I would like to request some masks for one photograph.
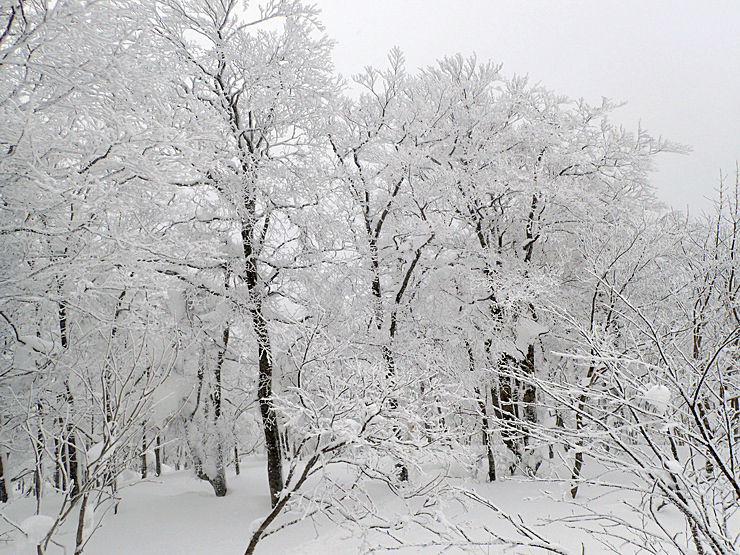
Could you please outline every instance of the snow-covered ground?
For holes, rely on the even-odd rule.
[[[121,499],[117,514],[108,513],[85,549],[87,555],[236,555],[244,553],[254,521],[266,515],[270,508],[264,459],[251,457],[243,462],[241,476],[229,475],[229,493],[223,498],[216,498],[208,483],[200,481],[189,471],[179,471],[146,481],[136,480],[120,490]],[[520,478],[507,478],[492,484],[483,483],[468,479],[459,483],[514,517],[515,523],[524,522],[550,541],[563,546],[571,553],[580,554],[584,545],[586,554],[609,553],[609,549],[598,541],[598,537],[564,521],[577,514],[583,514],[583,503],[587,500],[599,512],[631,519],[624,503],[637,501],[627,489],[608,493],[595,487],[583,486],[578,504],[569,498],[569,484],[555,479],[537,481]],[[257,554],[350,554],[364,551],[362,540],[357,534],[328,521],[306,519],[261,541],[257,548]],[[492,536],[484,531],[484,526],[506,538],[524,540],[511,523],[496,515],[492,509],[472,502],[466,507],[454,500],[446,506],[440,520],[448,519],[464,529],[472,541],[490,542],[486,545],[463,544],[449,547],[445,553],[526,554],[544,553],[541,549],[520,546],[512,548],[497,544]],[[414,528],[393,532],[413,546],[393,551],[403,553],[440,553],[443,548],[438,545],[426,545],[434,538]],[[35,547],[3,521],[0,531],[9,531],[0,547],[1,555],[36,553]],[[34,514],[35,500],[21,497],[2,508],[4,514],[18,524]],[[74,522],[68,522],[55,539],[66,546],[70,555],[74,552]],[[391,508],[397,500],[387,487],[378,487],[373,493],[378,506]],[[386,535],[376,532],[365,538],[377,546],[399,547]],[[662,509],[664,517],[680,526],[680,516],[667,507]],[[54,514],[54,500],[50,497],[42,503],[41,514]],[[638,552],[636,547],[622,546],[619,552],[625,554]],[[48,554],[63,553],[62,549],[51,545]]]

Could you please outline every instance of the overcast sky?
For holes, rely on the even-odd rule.
[[[612,120],[634,131],[639,123],[652,134],[692,147],[690,155],[661,155],[652,178],[662,201],[684,210],[688,204],[693,213],[710,205],[705,199],[719,183],[720,169],[729,174],[734,184],[735,161],[740,159],[740,0],[457,0],[314,0],[323,11],[322,19],[330,36],[336,40],[335,61],[337,70],[347,76],[360,72],[365,66],[385,67],[388,51],[396,44],[405,53],[408,70],[433,64],[439,58],[459,52],[465,55],[476,54],[479,60],[502,63],[505,76],[529,74],[530,80],[565,95],[599,104],[602,97],[629,103],[616,112]]]

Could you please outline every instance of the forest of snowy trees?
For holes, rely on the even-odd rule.
[[[404,530],[421,529],[429,546],[520,545],[560,554],[581,552],[512,517],[512,537],[475,538],[441,513],[454,498],[504,515],[467,485],[510,479],[559,481],[584,510],[573,526],[598,526],[604,545],[633,552],[729,555],[740,549],[740,403],[740,188],[734,175],[719,189],[714,213],[699,217],[667,211],[657,201],[647,178],[656,154],[682,147],[610,124],[611,103],[591,107],[501,73],[498,66],[455,55],[422,70],[406,68],[401,51],[391,51],[386,68],[367,68],[347,84],[335,73],[317,9],[298,0],[271,0],[259,6],[236,0],[3,0],[0,5],[0,510],[3,542],[22,531],[38,553],[82,552],[97,529],[116,516],[121,476],[158,477],[165,468],[188,471],[225,496],[244,459],[264,461],[262,486],[271,504],[241,541],[245,553],[260,552],[260,540],[305,519],[326,519],[403,544]],[[590,509],[584,489],[635,491],[637,501],[617,515]],[[404,500],[404,513],[385,510],[373,497],[380,488]],[[11,504],[31,498],[33,511],[10,517]]]

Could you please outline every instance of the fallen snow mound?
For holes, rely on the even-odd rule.
[[[23,520],[20,525],[29,542],[35,545],[42,543],[54,525],[56,521],[54,518],[44,515],[33,515]]]
[[[670,390],[664,385],[654,385],[647,390],[647,391],[644,395],[645,400],[657,410],[660,414],[664,414],[667,408],[671,398]]]

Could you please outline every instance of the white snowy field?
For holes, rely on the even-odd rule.
[[[149,480],[134,480],[120,491],[121,500],[116,514],[108,513],[83,552],[90,555],[240,555],[245,551],[254,521],[266,515],[270,510],[264,459],[251,457],[243,462],[241,476],[229,475],[229,493],[223,498],[216,498],[209,484],[196,479],[191,471],[177,471]],[[432,535],[412,525],[392,532],[408,546],[401,546],[384,533],[368,531],[362,537],[358,531],[343,527],[324,519],[306,519],[262,540],[256,549],[256,554],[347,554],[367,552],[370,545],[382,553],[464,553],[533,555],[547,552],[533,547],[503,545],[495,536],[526,543],[532,542],[516,531],[514,525],[481,504],[450,501],[439,516],[439,522],[448,521],[464,530],[471,542],[455,540],[445,545]],[[507,478],[491,484],[469,479],[458,479],[457,486],[471,491],[494,504],[518,523],[522,522],[547,540],[564,548],[564,552],[587,555],[614,552],[600,541],[600,535],[587,532],[570,519],[586,512],[585,506],[598,513],[625,519],[638,527],[642,526],[639,515],[629,510],[628,505],[638,502],[639,497],[630,491],[628,479],[623,476],[625,489],[612,490],[583,485],[577,503],[570,500],[568,481]],[[37,549],[3,521],[0,527],[3,541],[0,545],[0,554],[35,554]],[[19,523],[35,513],[35,499],[20,497],[1,509],[9,519]],[[371,492],[376,504],[390,512],[398,509],[399,499],[385,486],[380,484]],[[56,537],[70,555],[74,552],[76,518],[71,518]],[[663,523],[678,531],[682,528],[680,513],[670,507],[663,507],[660,512]],[[624,555],[641,552],[639,547],[613,539],[615,551]],[[43,499],[40,514],[54,515],[54,497]],[[50,546],[47,554],[65,553],[60,547]],[[600,523],[590,522],[594,530],[603,529]]]

